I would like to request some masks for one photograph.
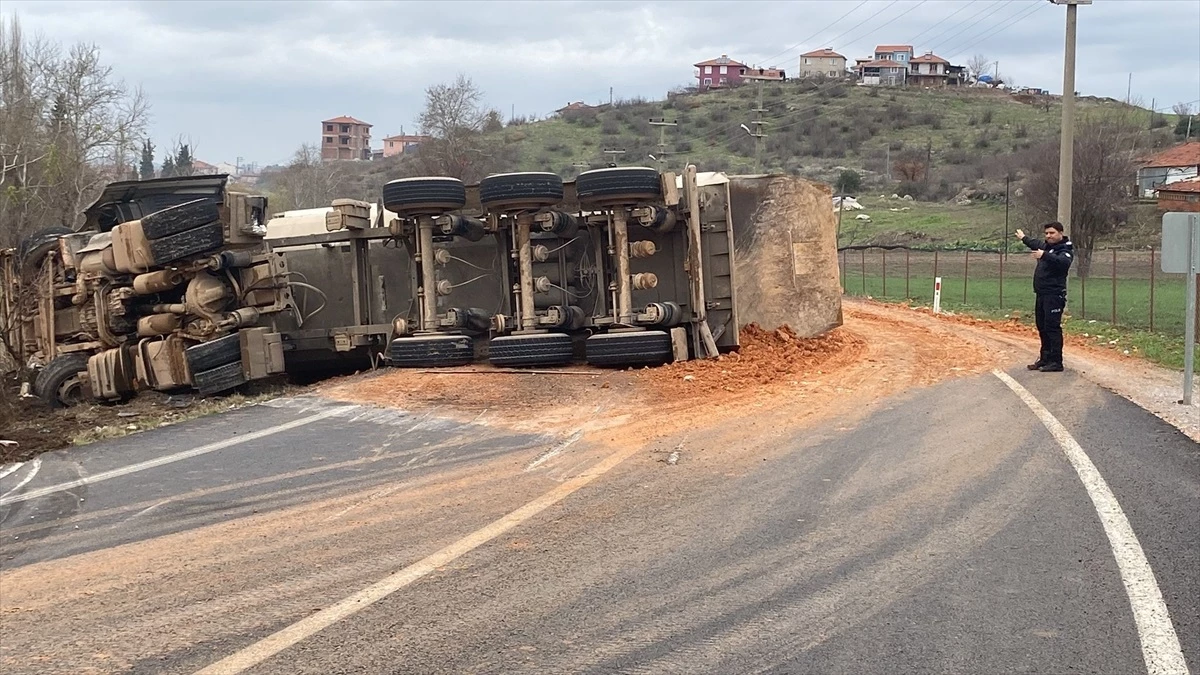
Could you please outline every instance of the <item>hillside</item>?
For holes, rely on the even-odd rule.
[[[933,170],[929,198],[951,198],[960,187],[986,177],[1001,177],[1014,163],[1006,158],[1056,136],[1062,114],[1057,99],[1049,97],[1015,96],[1002,91],[974,89],[942,90],[895,89],[797,81],[763,86],[765,133],[762,170],[786,172],[832,183],[841,167],[862,171],[868,187],[885,185],[891,160],[894,183],[901,180],[893,167],[907,153],[932,154]],[[655,165],[648,155],[659,155],[659,128],[650,125],[649,118],[675,120],[679,126],[666,128],[667,168],[677,168],[690,161],[703,169],[747,173],[755,171],[755,142],[739,125],[755,119],[756,87],[747,86],[736,89],[673,95],[666,101],[624,101],[611,106],[572,111],[530,124],[511,125],[491,136],[501,146],[516,147],[514,170],[546,170],[570,177],[587,168],[606,165],[603,149],[625,149],[617,163]],[[1096,110],[1124,110],[1144,114],[1149,127],[1151,114],[1118,102],[1084,97],[1077,102],[1080,116]],[[1161,146],[1171,143],[1169,127],[1159,130]],[[1171,116],[1158,116],[1166,125]]]

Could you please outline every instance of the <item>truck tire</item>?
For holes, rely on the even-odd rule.
[[[560,176],[548,172],[522,172],[493,175],[485,178],[479,184],[481,204],[489,208],[503,208],[507,207],[526,208],[535,208],[556,205],[563,199],[563,183]]]
[[[216,249],[222,246],[224,238],[222,223],[214,222],[193,229],[149,241],[149,247],[155,264],[160,266],[170,262]]]
[[[620,167],[591,170],[580,174],[575,181],[577,197],[582,206],[604,203],[636,203],[646,201],[656,201],[662,197],[662,187],[660,175],[656,169],[644,167]]]
[[[389,345],[387,359],[390,365],[398,367],[449,367],[467,365],[474,361],[474,346],[471,337],[458,335],[431,335],[395,339]]]
[[[385,209],[401,215],[432,215],[460,209],[466,204],[466,193],[465,186],[461,180],[447,177],[416,177],[390,181],[383,187],[382,196]]]
[[[83,353],[72,353],[56,357],[36,375],[33,384],[33,392],[52,408],[64,408],[82,403],[85,398],[81,374],[87,371],[88,355]]]
[[[36,270],[47,253],[57,246],[58,239],[73,232],[70,228],[63,226],[52,226],[35,232],[21,239],[17,247],[17,259],[20,265],[21,274],[26,277]]]
[[[640,331],[636,332],[599,334],[588,338],[585,345],[587,362],[591,365],[605,367],[622,367],[662,365],[672,360],[673,356],[672,342],[669,333],[661,331]]]
[[[141,218],[142,230],[148,240],[154,240],[192,230],[220,220],[219,205],[212,199],[199,199],[194,201],[160,210]]]
[[[240,360],[238,361],[200,372],[193,372],[192,378],[193,386],[203,395],[209,395],[233,389],[247,382]]]
[[[569,364],[573,359],[573,341],[570,335],[559,333],[505,336],[492,339],[489,345],[489,361],[492,365],[507,367],[551,366]]]
[[[240,361],[241,355],[239,334],[236,333],[196,345],[185,349],[184,354],[190,372],[197,373]]]

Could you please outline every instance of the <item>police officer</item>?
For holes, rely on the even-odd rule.
[[[1027,366],[1029,370],[1045,372],[1063,372],[1063,333],[1061,323],[1067,300],[1067,275],[1073,259],[1073,249],[1071,241],[1064,235],[1062,223],[1052,222],[1044,226],[1045,241],[1040,241],[1028,236],[1019,228],[1015,234],[1032,251],[1032,255],[1037,261],[1033,282],[1036,299],[1035,304],[1035,319],[1041,342],[1041,352],[1036,362]]]

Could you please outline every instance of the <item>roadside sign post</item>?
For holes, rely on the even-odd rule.
[[[935,277],[933,307],[933,312],[936,314],[940,313],[941,297],[941,291],[942,281],[941,277]]]
[[[1200,213],[1171,212],[1164,214],[1162,222],[1162,272],[1167,273],[1183,273],[1187,275],[1184,357],[1183,405],[1192,405],[1197,318],[1197,276],[1200,266]]]

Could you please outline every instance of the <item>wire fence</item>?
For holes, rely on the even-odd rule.
[[[839,251],[844,293],[895,301],[907,300],[932,304],[935,278],[942,277],[941,305],[947,308],[1033,311],[1032,275],[1037,261],[1027,254],[971,251],[918,251],[901,248],[858,247]],[[1172,335],[1184,335],[1186,308],[1186,274],[1164,274],[1160,269],[1161,253],[1153,248],[1140,250],[1110,249],[1094,251],[1090,271],[1085,279],[1072,274],[1068,281],[1068,313],[1079,319],[1101,321],[1121,326]]]

